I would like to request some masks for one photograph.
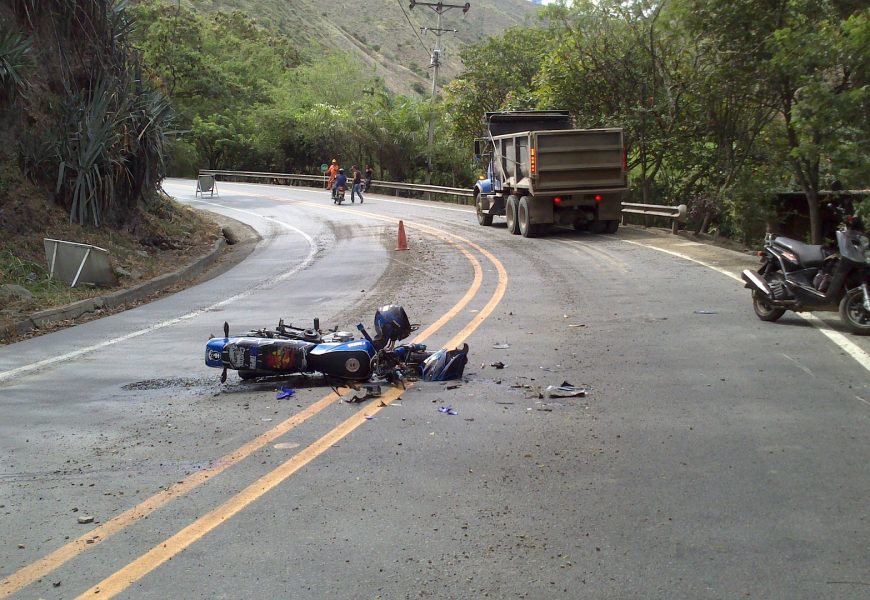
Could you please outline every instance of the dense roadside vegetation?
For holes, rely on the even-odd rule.
[[[158,0],[138,3],[136,40],[158,85],[172,98],[181,133],[173,145],[172,172],[191,174],[199,167],[309,172],[336,156],[343,164],[371,162],[378,178],[421,181],[425,176],[428,120],[433,112],[437,130],[432,182],[448,185],[470,185],[477,173],[470,150],[473,137],[481,135],[481,115],[488,110],[566,107],[583,127],[621,126],[627,129],[634,201],[689,205],[696,230],[712,230],[747,242],[761,236],[775,191],[805,191],[814,239],[821,239],[820,192],[836,188],[867,189],[870,184],[870,10],[857,0],[745,0],[723,3],[712,0],[586,0],[544,8],[538,27],[515,28],[462,50],[464,71],[447,85],[439,101],[392,94],[352,58],[339,52],[306,54],[292,47],[280,34],[260,28],[240,13],[200,13]]]
[[[819,192],[824,189],[870,189],[870,9],[860,0],[663,0],[577,0],[570,6],[550,6],[545,10],[546,25],[536,29],[516,30],[464,50],[465,72],[448,86],[447,111],[454,116],[454,137],[468,141],[479,131],[478,115],[487,110],[511,108],[570,108],[580,126],[595,127],[621,125],[628,131],[635,201],[689,204],[699,229],[712,227],[745,241],[762,234],[767,200],[777,191],[794,190],[806,192],[813,239],[820,241]]]
[[[13,0],[0,4],[0,337],[24,313],[101,293],[84,285],[71,290],[67,284],[49,278],[43,241],[47,237],[92,244],[110,250],[121,287],[164,271],[212,246],[219,229],[160,194],[157,186],[165,173],[166,134],[171,122],[170,100],[142,76],[144,69],[138,52],[131,46],[129,36],[133,23],[124,3],[86,0]]]
[[[463,70],[434,102],[425,95],[399,96],[352,55],[306,46],[238,11],[197,11],[190,2],[143,0],[130,5],[112,0],[12,0],[2,6],[0,38],[0,192],[6,222],[23,197],[41,196],[64,208],[71,222],[135,232],[157,201],[156,184],[164,174],[191,175],[202,167],[313,173],[333,157],[345,164],[373,163],[376,178],[421,181],[426,177],[427,127],[431,116],[436,124],[433,184],[469,186],[478,173],[470,153],[472,138],[481,135],[481,114],[495,109],[568,108],[580,127],[623,126],[628,133],[634,201],[690,204],[696,228],[711,229],[746,241],[758,237],[773,191],[797,190],[806,192],[815,240],[820,237],[819,192],[830,188],[865,189],[870,185],[870,11],[861,0],[586,0],[544,7],[538,26],[509,29],[462,50]],[[21,223],[37,223],[40,217],[22,215]]]

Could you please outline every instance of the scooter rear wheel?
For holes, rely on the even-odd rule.
[[[863,292],[861,288],[856,288],[849,291],[842,299],[839,306],[839,313],[842,320],[847,327],[854,333],[858,335],[866,335],[870,334],[870,311],[865,310]]]
[[[759,319],[763,321],[772,322],[777,320],[785,314],[786,309],[775,307],[771,305],[768,301],[757,293],[753,291],[752,296],[754,310]]]

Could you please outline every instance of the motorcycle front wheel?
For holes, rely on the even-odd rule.
[[[844,324],[854,333],[858,335],[866,335],[870,334],[870,311],[865,310],[863,292],[861,288],[856,288],[847,292],[842,299],[839,306],[839,314]]]
[[[785,314],[786,309],[772,306],[766,299],[753,290],[752,296],[754,312],[762,321],[772,322],[777,320]]]

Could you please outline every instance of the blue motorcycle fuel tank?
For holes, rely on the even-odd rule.
[[[308,365],[310,370],[320,372],[328,375],[351,380],[367,380],[372,374],[372,360],[376,354],[373,344],[367,340],[363,339],[344,342],[319,344],[308,352]]]

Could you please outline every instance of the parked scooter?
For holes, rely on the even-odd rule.
[[[319,330],[319,322],[316,318],[312,328],[301,328],[286,324],[281,320],[276,328],[250,331],[245,336],[229,337],[229,325],[224,322],[224,338],[210,338],[206,345],[205,362],[207,366],[222,369],[221,382],[226,382],[227,370],[236,370],[242,379],[318,372],[328,377],[343,381],[366,381],[373,377],[400,384],[407,379],[422,379],[426,381],[438,381],[461,378],[467,363],[468,344],[454,350],[427,351],[424,344],[395,344],[410,335],[418,327],[411,324],[403,308],[397,305],[387,305],[377,310],[374,322],[376,336],[372,338],[361,323],[356,326],[364,337],[355,340],[352,333],[334,330],[324,333]]]
[[[741,276],[752,293],[754,311],[762,321],[777,321],[788,309],[797,312],[838,311],[843,322],[854,333],[860,335],[870,334],[870,240],[855,225],[856,219],[851,216],[845,218],[842,227],[836,232],[837,248],[832,249],[819,245],[810,245],[785,237],[768,233],[761,256],[761,265],[756,271],[745,269]]]

